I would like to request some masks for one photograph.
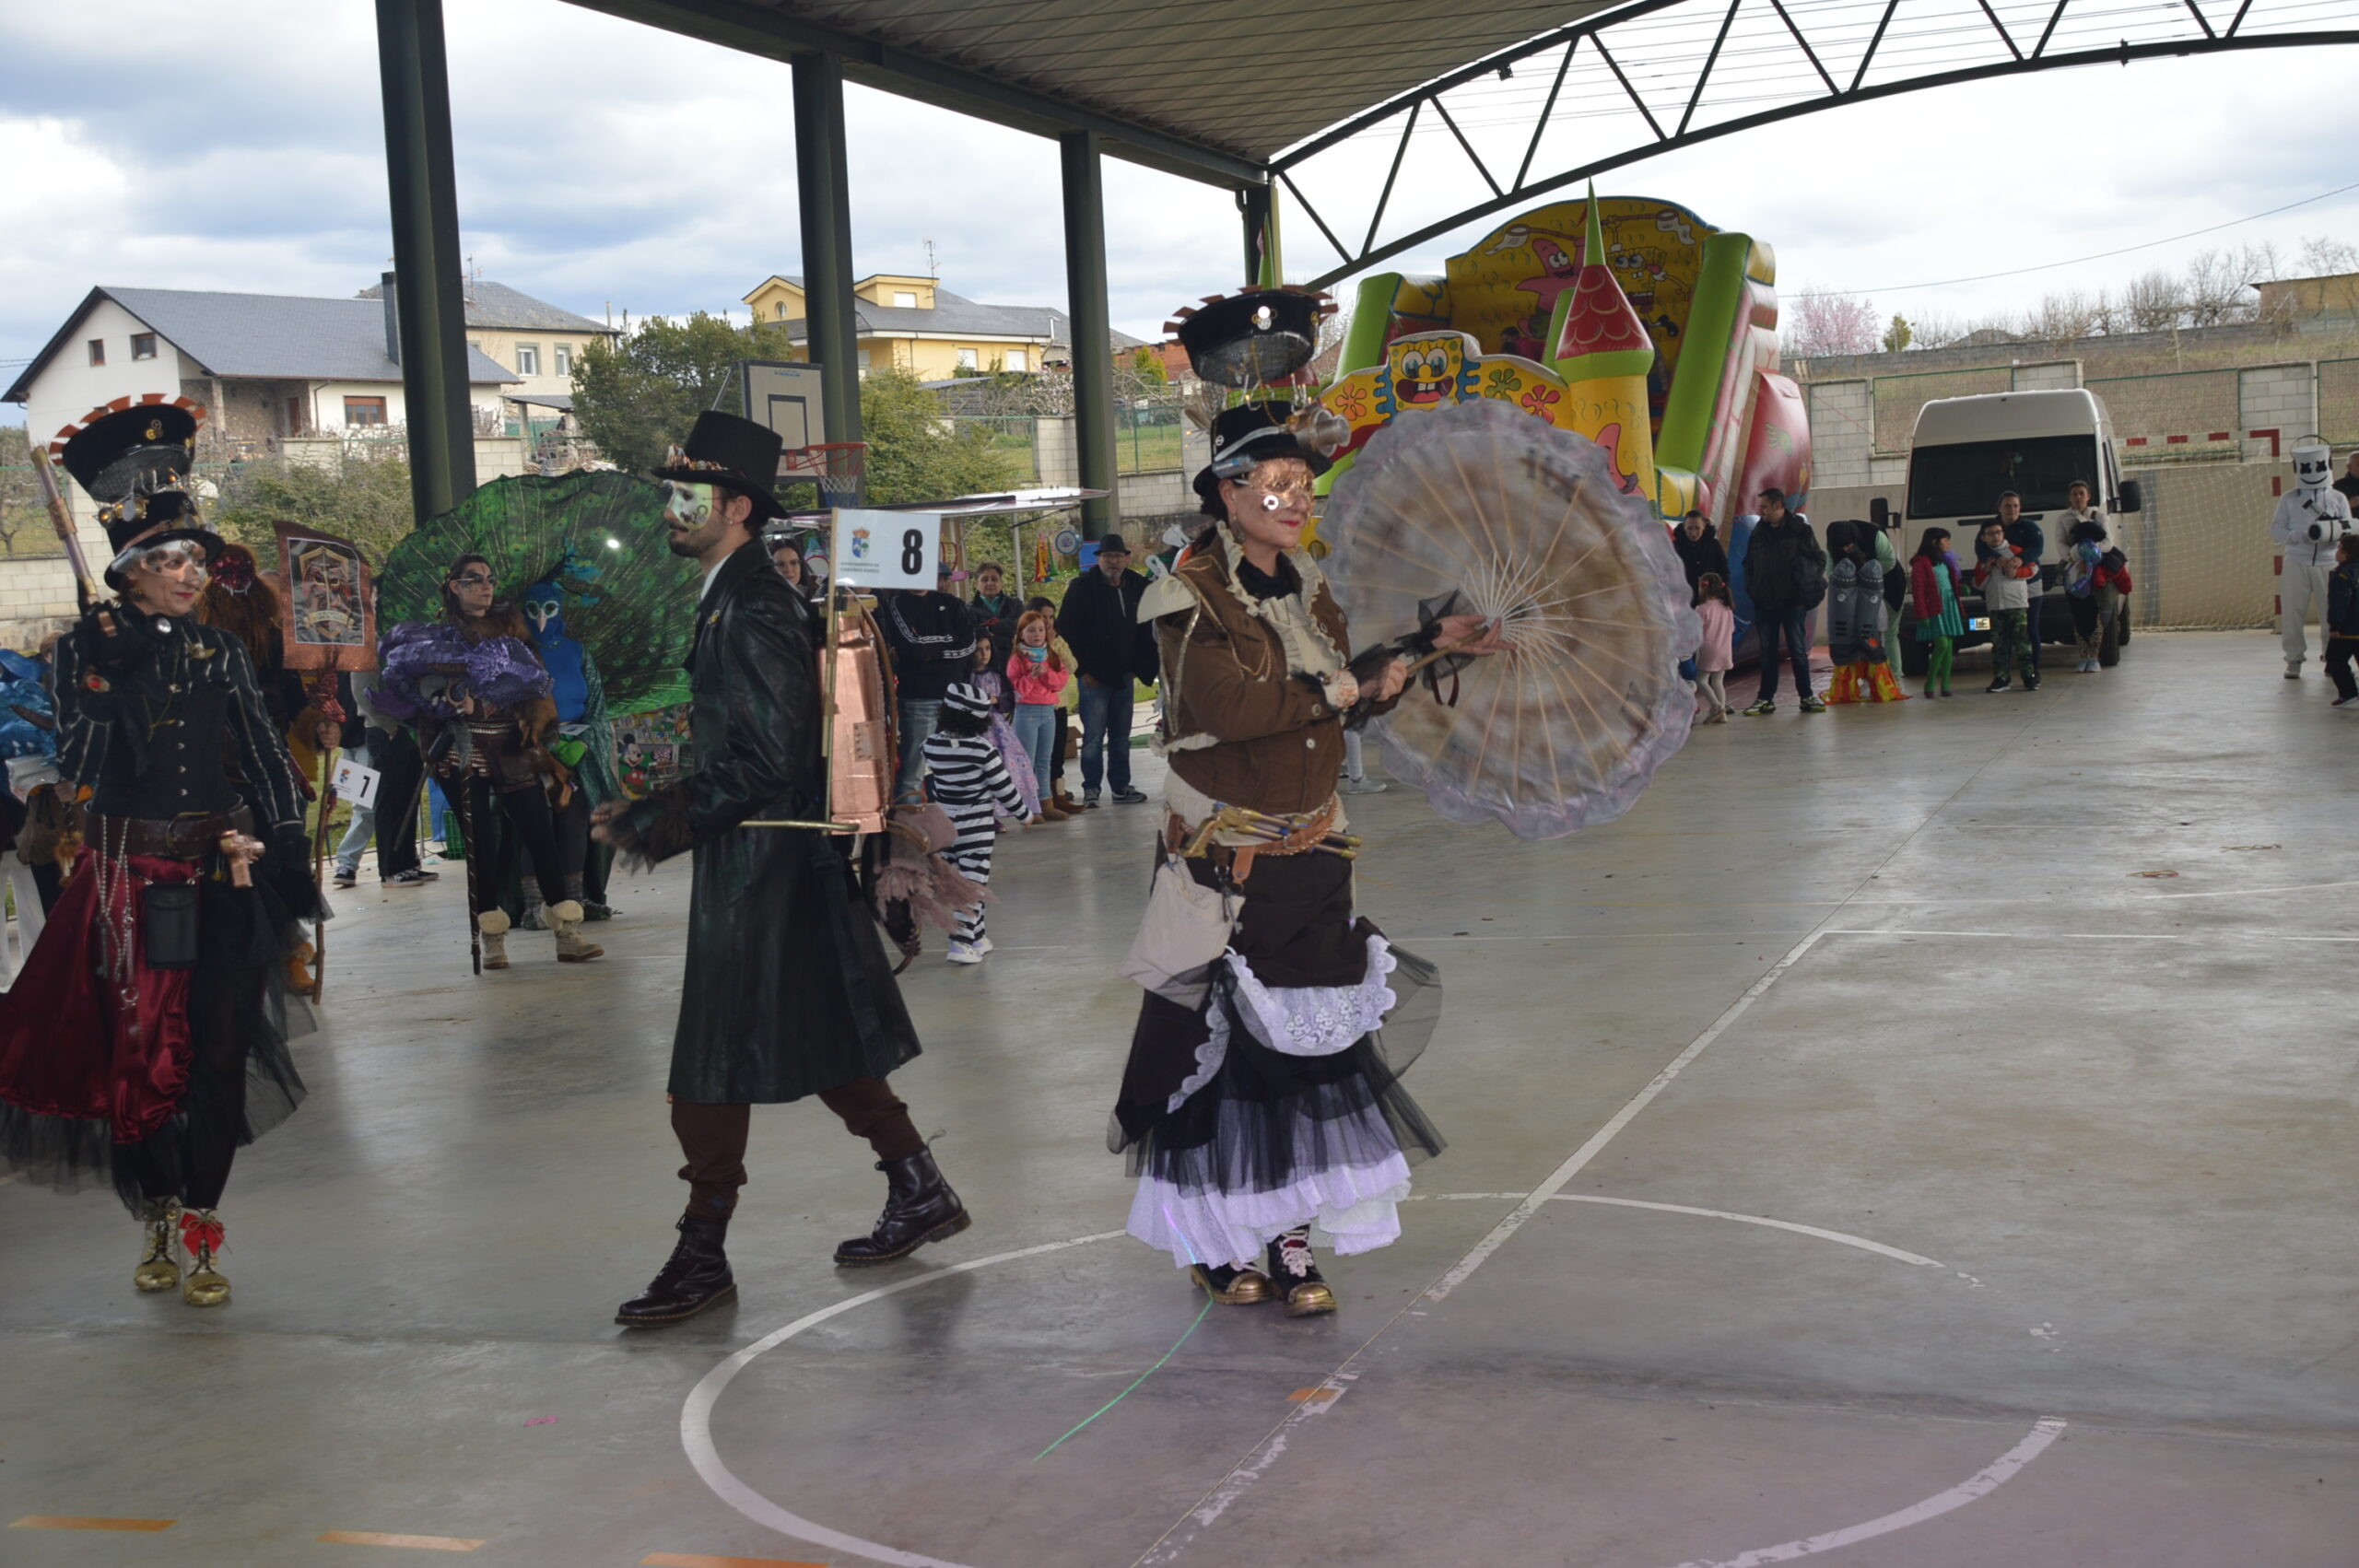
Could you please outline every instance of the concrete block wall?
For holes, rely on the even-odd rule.
[[[2281,449],[2287,448],[2300,437],[2316,432],[2318,427],[2318,381],[2315,365],[2306,362],[2248,368],[2238,372],[2238,419],[2242,430],[2276,429],[2281,433]]]
[[[1808,383],[1806,390],[1811,434],[1813,489],[1855,486],[1868,483],[1873,443],[1872,382],[1866,378]]]
[[[2016,365],[2013,369],[2012,385],[2013,391],[2073,390],[2083,384],[2083,363],[2079,359],[2055,361]]]

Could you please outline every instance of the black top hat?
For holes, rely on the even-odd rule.
[[[1332,466],[1332,453],[1349,437],[1348,426],[1315,404],[1298,414],[1283,403],[1243,404],[1222,411],[1213,419],[1211,463],[1195,475],[1192,487],[1207,503],[1216,503],[1219,480],[1243,478],[1257,463],[1281,458],[1298,458],[1307,463],[1314,475],[1324,475]]]
[[[1215,384],[1237,388],[1271,385],[1286,380],[1309,363],[1316,354],[1320,321],[1334,310],[1333,300],[1322,292],[1277,287],[1248,290],[1233,296],[1207,298],[1200,308],[1185,309],[1164,330],[1175,332],[1199,378]]]
[[[95,502],[118,559],[134,544],[158,544],[186,538],[202,544],[209,562],[218,555],[222,541],[199,521],[186,485],[193,467],[194,438],[203,419],[204,408],[188,401],[152,394],[142,400],[119,399],[60,431],[50,450]],[[111,587],[123,587],[111,564],[103,574]]]
[[[699,413],[686,443],[672,449],[665,463],[651,471],[657,478],[678,482],[722,485],[748,496],[757,505],[749,524],[757,528],[763,520],[784,513],[769,488],[777,476],[784,440],[776,431],[736,415],[710,410]]]

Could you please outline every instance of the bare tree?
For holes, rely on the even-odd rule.
[[[1804,289],[1796,296],[1781,333],[1785,356],[1810,360],[1830,356],[1865,355],[1878,352],[1884,326],[1871,300],[1853,296]]]
[[[2097,333],[2107,311],[2101,294],[2094,298],[2079,289],[2046,295],[2026,322],[2025,335],[2060,347]]]
[[[2155,268],[2131,280],[2122,292],[2120,310],[2132,332],[2165,332],[2178,324],[2187,309],[2187,291],[2180,278]]]

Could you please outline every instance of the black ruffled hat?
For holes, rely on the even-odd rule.
[[[1240,389],[1285,383],[1309,364],[1317,352],[1320,322],[1336,310],[1334,300],[1322,291],[1281,287],[1249,289],[1233,296],[1207,297],[1199,307],[1182,308],[1164,330],[1176,333],[1199,378],[1218,385]]]
[[[50,445],[53,456],[96,502],[116,559],[135,544],[152,545],[187,538],[202,544],[209,564],[223,548],[218,535],[201,522],[187,486],[194,465],[194,445],[205,410],[186,399],[150,394],[141,399],[120,398],[61,430]],[[118,591],[125,586],[110,563],[103,576]]]
[[[778,473],[784,440],[776,431],[739,415],[710,410],[699,414],[685,444],[673,448],[664,464],[651,471],[656,478],[678,482],[722,485],[749,496],[757,503],[750,523],[757,532],[763,521],[785,512],[769,491]]]
[[[1217,509],[1219,480],[1243,478],[1257,463],[1281,458],[1298,458],[1307,463],[1314,475],[1324,475],[1332,466],[1332,456],[1349,438],[1349,427],[1343,419],[1314,404],[1301,412],[1277,402],[1240,404],[1219,412],[1213,421],[1211,462],[1194,476],[1192,487],[1208,507]]]

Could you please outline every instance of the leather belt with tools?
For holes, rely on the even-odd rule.
[[[89,814],[86,842],[111,854],[136,855],[196,860],[219,850],[224,835],[252,836],[252,813],[243,805],[230,811],[204,816],[170,819],[129,819]]]

